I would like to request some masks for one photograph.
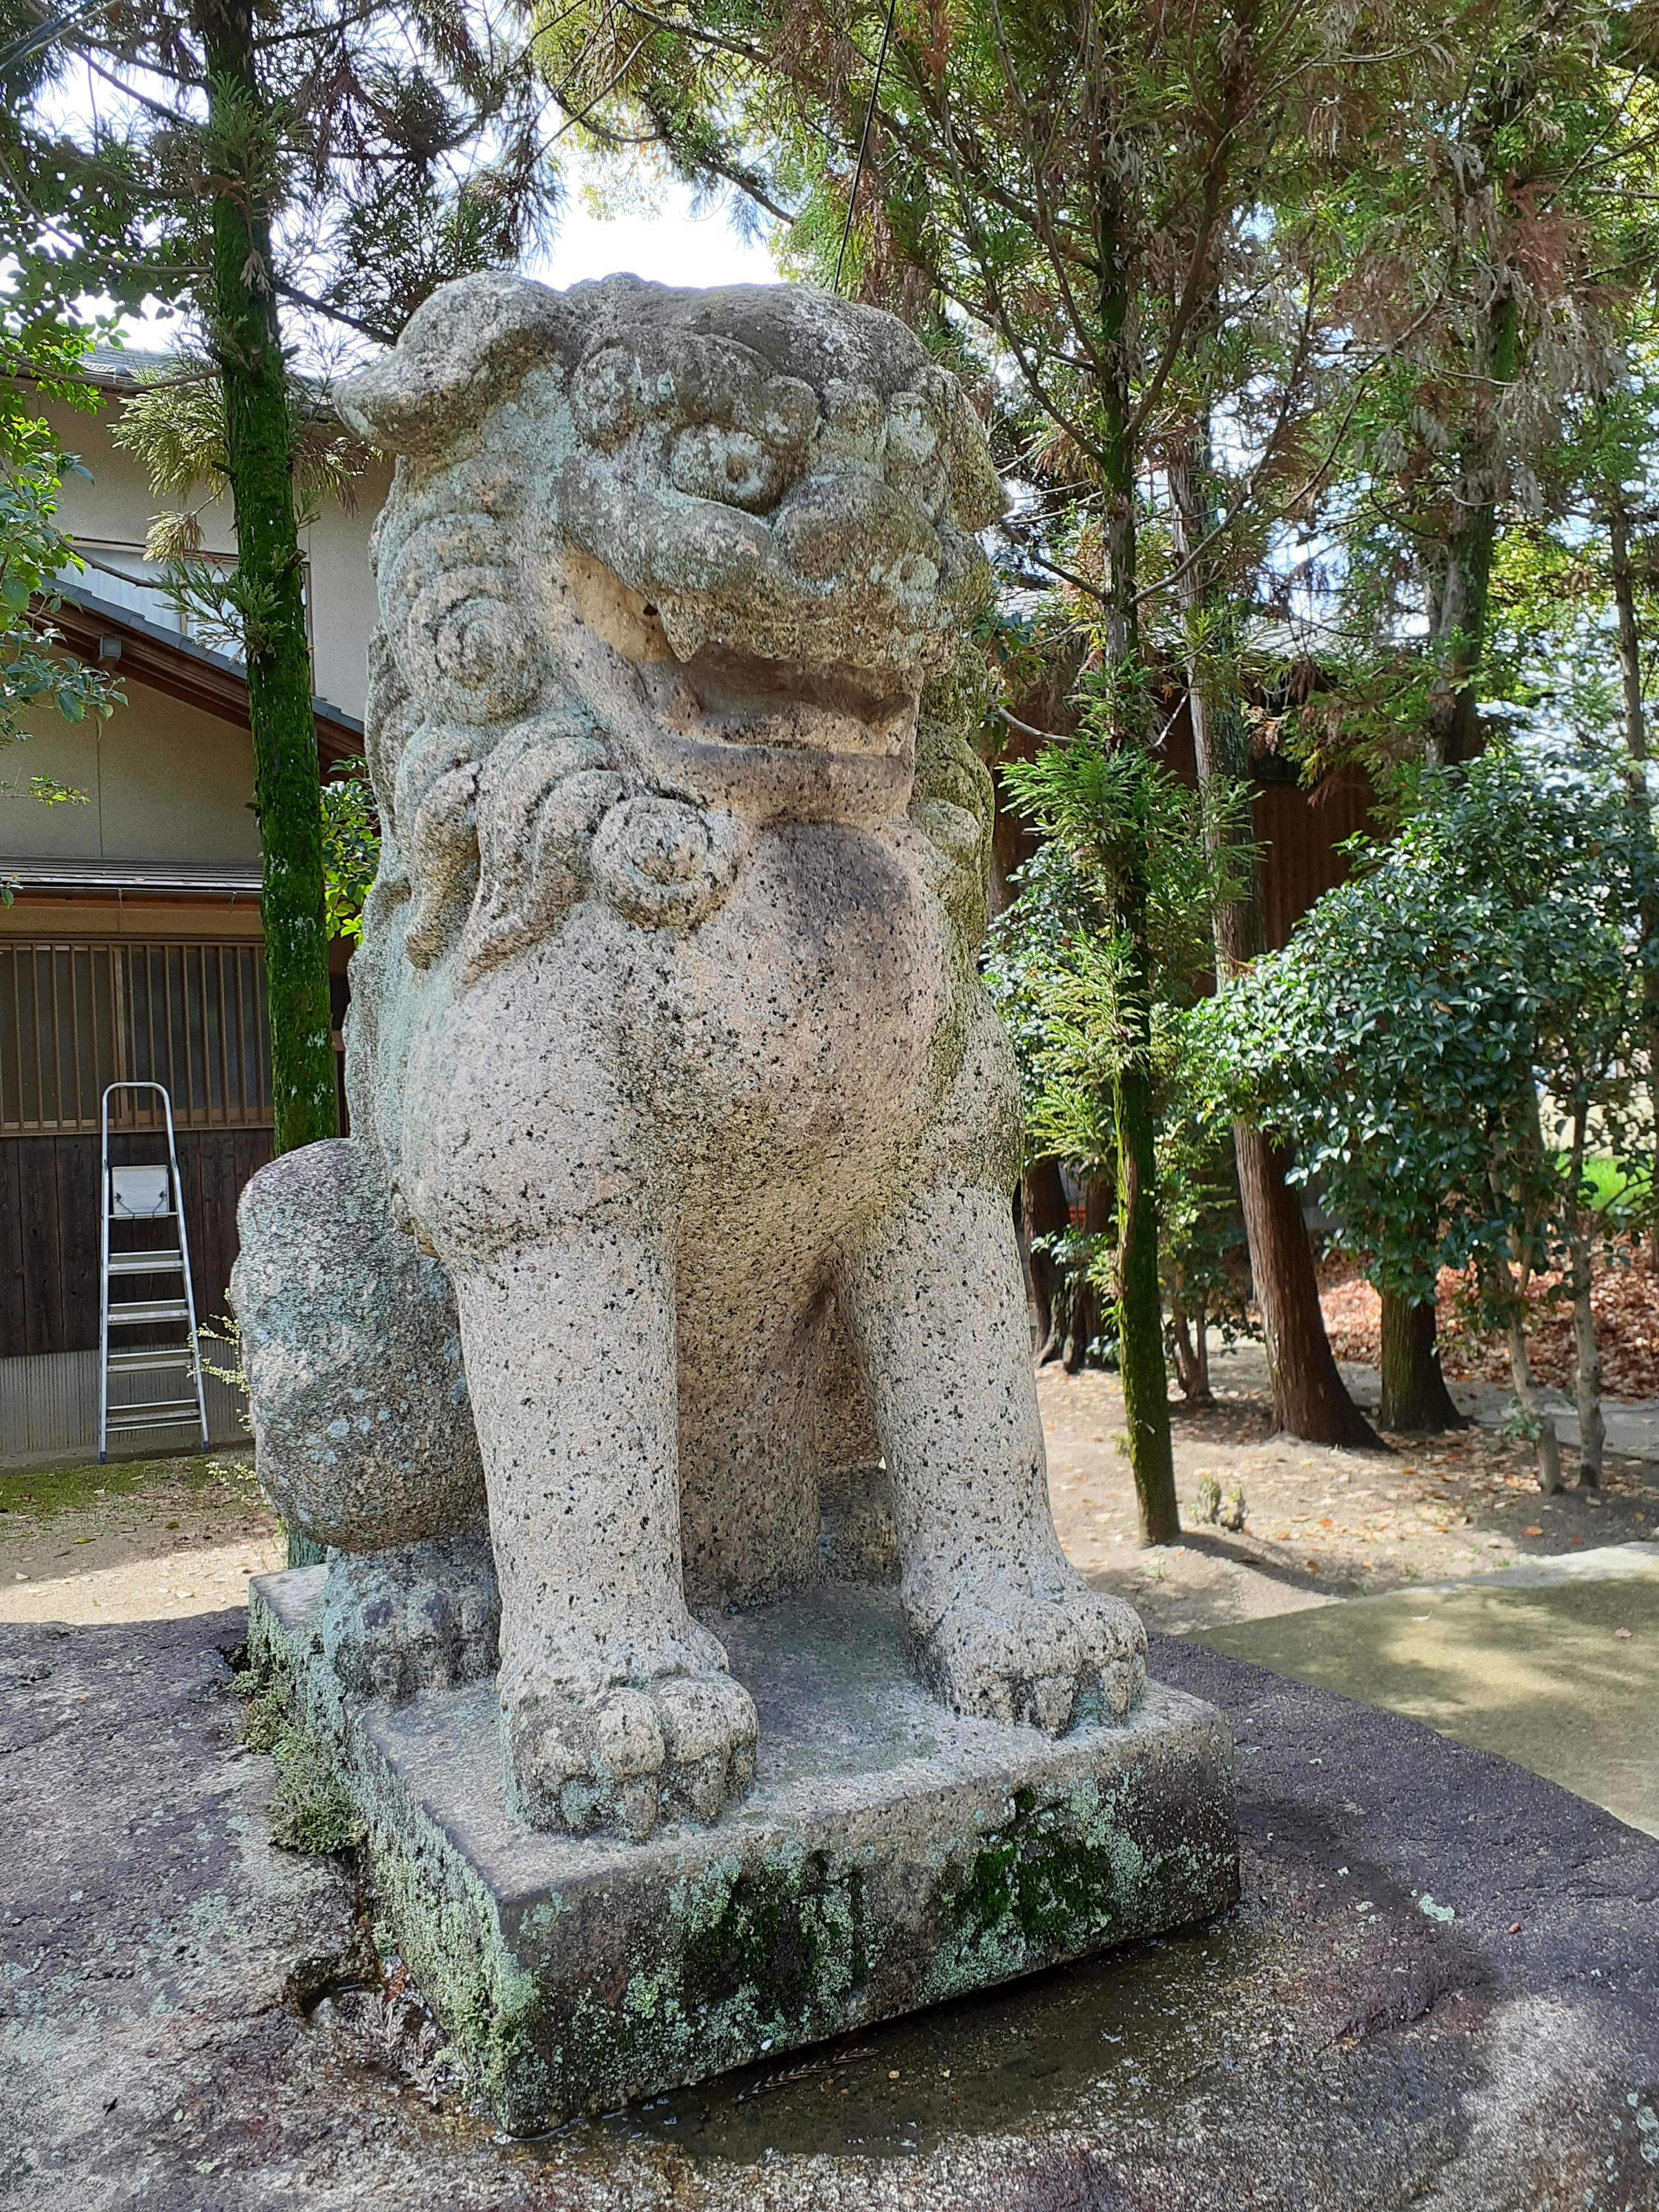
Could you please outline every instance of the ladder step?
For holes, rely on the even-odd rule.
[[[161,1272],[183,1272],[183,1253],[175,1249],[111,1253],[107,1269],[111,1275],[131,1273],[148,1273]]]
[[[151,1408],[110,1407],[106,1427],[110,1435],[133,1431],[175,1426],[200,1427],[200,1414],[193,1401],[167,1401]]]
[[[108,1310],[109,1325],[112,1327],[133,1326],[169,1321],[188,1321],[189,1309],[185,1300],[181,1299],[111,1303]]]
[[[110,1374],[192,1370],[195,1364],[194,1354],[186,1349],[163,1348],[111,1352],[106,1363]]]

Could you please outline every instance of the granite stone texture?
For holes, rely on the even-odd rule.
[[[353,972],[347,1047],[352,1139],[275,1164],[249,1187],[236,1286],[264,1478],[331,1561],[323,1644],[341,1679],[397,1696],[496,1666],[473,1725],[503,1748],[514,1812],[539,1829],[647,1841],[664,1822],[714,1822],[747,1792],[765,1749],[721,1617],[840,1577],[897,1588],[911,1666],[945,1710],[1053,1737],[1126,1722],[1145,1682],[1144,1632],[1131,1609],[1082,1581],[1054,1536],[1009,1199],[1018,1158],[1012,1055],[974,968],[988,894],[989,777],[972,749],[983,675],[965,637],[989,579],[976,538],[1001,497],[981,428],[962,392],[897,319],[796,286],[677,291],[621,276],[563,292],[494,273],[442,288],[341,399],[347,418],[398,462],[374,543],[380,609],[365,737],[383,842]],[[410,1547],[453,1544],[434,1614],[413,1597],[434,1565]],[[451,1296],[465,1382],[447,1358]],[[482,1488],[489,1547],[472,1545]]]
[[[744,1804],[712,1827],[689,1818],[642,1843],[541,1833],[514,1816],[494,1752],[489,1689],[481,1685],[394,1702],[343,1697],[318,1628],[326,1571],[316,1567],[262,1579],[253,1588],[249,1649],[301,1725],[338,1747],[337,1765],[362,1819],[379,1920],[466,2063],[471,2081],[507,2130],[524,2135],[988,1986],[1133,1937],[1210,1919],[1237,1898],[1231,1732],[1212,1706],[1153,1684],[1125,1723],[1085,1723],[1064,1738],[944,1711],[905,1668],[905,1630],[895,1593],[842,1583],[753,1611],[726,1626],[732,1670],[761,1717],[757,1771]]]

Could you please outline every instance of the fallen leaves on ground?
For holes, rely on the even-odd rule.
[[[1659,1279],[1647,1273],[1644,1256],[1632,1260],[1627,1249],[1598,1256],[1593,1268],[1591,1299],[1607,1397],[1626,1401],[1659,1398]],[[1501,1340],[1471,1332],[1461,1309],[1468,1279],[1450,1268],[1440,1270],[1437,1322],[1443,1370],[1451,1379],[1510,1382],[1508,1350]],[[1322,1304],[1333,1350],[1339,1358],[1376,1366],[1380,1361],[1380,1299],[1375,1289],[1350,1268],[1324,1272]],[[1528,1288],[1528,1350],[1535,1382],[1571,1389],[1573,1375],[1572,1317],[1558,1275],[1538,1278]]]

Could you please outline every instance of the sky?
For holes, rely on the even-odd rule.
[[[559,288],[615,272],[628,272],[648,280],[684,286],[707,286],[745,282],[777,282],[777,270],[765,246],[740,239],[718,210],[699,216],[692,216],[692,193],[684,186],[671,182],[661,187],[659,212],[623,214],[602,221],[590,211],[579,191],[570,193],[550,250],[526,264],[526,273]]]
[[[670,181],[660,187],[656,210],[602,219],[591,211],[580,190],[571,190],[550,247],[525,262],[524,273],[559,288],[621,270],[665,283],[687,286],[777,282],[778,272],[764,245],[740,238],[719,210],[698,216],[692,212],[693,195],[687,188]],[[121,326],[130,346],[165,351],[173,341],[177,320],[125,318]]]

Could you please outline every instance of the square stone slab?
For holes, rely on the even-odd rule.
[[[1223,1716],[1195,1698],[1152,1682],[1125,1726],[1080,1725],[1063,1738],[949,1713],[911,1675],[896,1591],[830,1584],[771,1607],[712,1621],[760,1715],[757,1774],[751,1793],[710,1829],[684,1823],[642,1844],[539,1833],[507,1813],[493,1682],[391,1704],[342,1700],[307,1632],[326,1571],[313,1567],[256,1579],[250,1597],[250,1648],[291,1682],[296,1711],[338,1746],[337,1768],[365,1821],[377,1916],[507,2128],[528,2133],[1103,1948],[1218,1913],[1238,1895],[1231,1736]]]

